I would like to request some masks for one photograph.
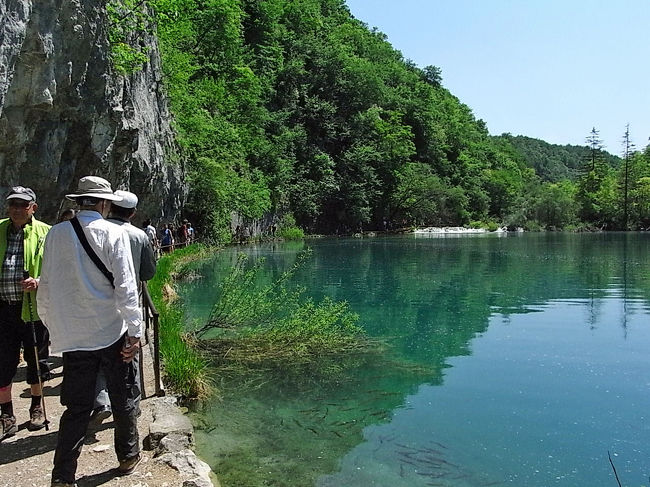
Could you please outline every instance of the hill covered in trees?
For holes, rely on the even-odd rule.
[[[524,158],[527,165],[533,168],[542,181],[549,182],[558,182],[566,179],[573,181],[577,180],[581,173],[586,161],[590,159],[590,150],[588,146],[565,145],[551,144],[542,140],[520,135],[502,134],[501,137],[507,140]],[[619,168],[621,164],[621,158],[603,151],[603,156],[608,164],[613,168]]]
[[[625,218],[622,214],[621,171],[608,163],[597,144],[585,149],[588,157],[582,161],[578,149],[549,150],[549,144],[513,136],[491,137],[484,122],[475,118],[470,109],[444,87],[441,70],[435,66],[417,67],[389,44],[384,35],[354,18],[342,0],[149,0],[162,54],[164,80],[175,120],[176,137],[188,169],[190,189],[185,212],[204,233],[227,239],[233,211],[250,220],[269,215],[281,215],[280,227],[296,224],[310,232],[331,233],[407,225],[457,225],[503,223],[513,226],[561,228],[586,222],[591,226],[614,228],[640,225],[647,218],[641,197],[646,183],[634,187],[647,173],[647,156],[634,154],[635,174],[626,173]],[[138,8],[141,1],[112,0],[116,13]]]

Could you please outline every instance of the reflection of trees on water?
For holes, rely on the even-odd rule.
[[[627,317],[634,311],[633,300],[650,299],[649,263],[646,257],[647,235],[605,234],[574,235],[562,234],[539,234],[521,238],[415,239],[383,239],[315,242],[313,258],[295,277],[318,299],[326,295],[336,300],[347,300],[354,311],[361,312],[361,322],[371,335],[389,337],[395,353],[392,359],[427,367],[423,369],[399,368],[370,356],[354,366],[353,373],[340,375],[332,382],[297,381],[280,370],[269,371],[265,381],[250,383],[255,386],[243,391],[240,386],[227,389],[223,403],[211,406],[200,415],[203,426],[198,431],[203,457],[212,449],[212,467],[236,486],[238,474],[243,473],[251,485],[264,485],[262,478],[294,478],[294,485],[312,485],[313,479],[336,469],[336,459],[363,440],[362,429],[370,424],[388,421],[394,408],[404,407],[405,400],[421,383],[441,384],[443,369],[449,357],[470,354],[471,339],[487,330],[492,315],[499,314],[506,320],[513,314],[535,312],[552,300],[567,300],[583,306],[587,314],[584,322],[597,331],[604,301],[616,291],[623,301],[621,324],[627,334]],[[285,251],[273,254],[261,247],[255,251],[267,257],[269,281],[293,263],[294,253]],[[213,427],[219,436],[247,437],[247,441],[230,443],[217,441],[209,432]]]
[[[627,234],[625,239],[624,237],[622,249],[623,250],[622,267],[623,265],[622,274],[622,278],[623,294],[622,298],[623,304],[623,310],[621,318],[621,324],[623,331],[623,335],[626,340],[627,336],[628,329],[627,325],[628,321],[628,282],[628,238]]]
[[[631,311],[628,305],[631,296],[650,298],[647,276],[648,264],[645,260],[647,235],[629,234],[540,234],[518,238],[414,239],[406,245],[403,239],[376,239],[315,248],[313,266],[300,272],[301,281],[318,296],[325,294],[349,301],[353,310],[363,309],[361,320],[371,334],[396,337],[395,344],[404,356],[422,363],[443,364],[447,357],[468,354],[470,339],[487,329],[490,316],[496,313],[506,315],[536,311],[551,300],[571,300],[584,303],[587,314],[585,321],[592,328],[597,327],[602,311],[603,299],[611,295],[613,285],[619,286],[624,300],[622,321]],[[332,262],[341,262],[340,266],[332,266]]]

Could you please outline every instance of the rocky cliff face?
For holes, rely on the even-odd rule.
[[[85,175],[99,175],[111,181],[114,189],[128,189],[140,197],[139,218],[151,217],[155,220],[172,220],[179,214],[185,195],[183,188],[183,169],[176,160],[169,114],[162,91],[159,53],[153,37],[146,35],[140,41],[149,44],[149,60],[140,71],[126,77],[120,76],[112,69],[107,38],[108,26],[104,0],[0,0],[0,196],[10,187],[17,184],[31,187],[37,192],[40,219],[53,223],[64,200],[64,195],[75,190],[78,179]]]

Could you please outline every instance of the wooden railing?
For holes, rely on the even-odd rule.
[[[150,345],[149,338],[152,334],[153,342],[153,347],[152,354],[155,390],[155,396],[161,396],[165,395],[164,387],[161,378],[160,353],[160,344],[159,315],[149,293],[146,282],[142,282],[142,297],[143,315],[145,328],[144,333],[147,345]],[[142,396],[146,397],[144,386],[143,370],[144,366],[141,354],[140,361]]]

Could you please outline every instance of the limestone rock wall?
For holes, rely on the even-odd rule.
[[[0,194],[3,198],[9,187],[18,184],[31,187],[36,191],[39,205],[38,218],[50,222],[54,221],[67,193],[74,191],[78,179],[87,174],[99,175],[109,180],[115,189],[128,189],[140,197],[139,218],[151,217],[156,221],[170,221],[177,218],[185,198],[183,186],[183,168],[176,155],[168,110],[162,90],[160,60],[155,38],[146,34],[141,41],[149,46],[149,61],[142,70],[126,77],[120,76],[112,69],[107,38],[108,27],[104,0],[0,0]]]

